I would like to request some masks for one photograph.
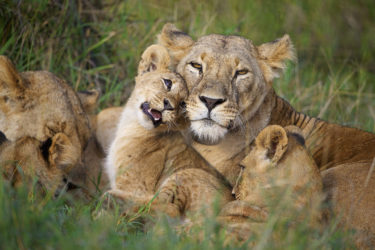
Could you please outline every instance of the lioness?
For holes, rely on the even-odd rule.
[[[95,109],[99,93],[95,91],[85,91],[77,94],[65,81],[58,78],[49,72],[43,71],[18,72],[11,61],[4,56],[0,56],[0,129],[1,133],[0,160],[0,165],[3,175],[12,182],[15,186],[19,186],[25,178],[20,178],[24,175],[28,180],[37,177],[39,186],[50,192],[58,192],[63,188],[75,188],[79,186],[83,187],[86,193],[93,194],[98,187],[104,187],[104,182],[99,185],[97,175],[100,175],[101,167],[100,160],[104,155],[96,141],[92,124],[89,114]],[[101,181],[105,180],[104,175]],[[92,117],[93,122],[96,117]]]
[[[292,43],[288,35],[269,43],[256,46],[249,40],[239,36],[209,35],[201,37],[196,43],[186,34],[177,29],[171,24],[166,24],[159,36],[159,43],[167,48],[177,64],[176,70],[186,81],[190,94],[187,103],[187,115],[191,122],[190,129],[195,140],[194,147],[233,184],[238,174],[237,165],[243,157],[248,146],[262,129],[268,125],[276,124],[281,126],[294,125],[301,129],[306,139],[306,144],[318,166],[321,170],[342,164],[367,160],[371,161],[375,156],[375,135],[361,130],[328,123],[319,119],[313,118],[296,111],[284,100],[276,95],[272,87],[272,80],[281,74],[285,66],[285,61],[295,57]]]
[[[256,46],[249,40],[239,36],[207,35],[200,38],[195,42],[191,37],[179,30],[173,24],[166,24],[159,36],[159,44],[167,48],[176,66],[176,70],[186,81],[190,94],[187,103],[187,116],[191,122],[190,131],[195,141],[192,146],[213,166],[219,170],[233,186],[239,171],[237,166],[247,153],[250,144],[261,130],[267,126],[275,124],[283,126],[294,125],[301,129],[306,141],[306,145],[320,170],[341,166],[352,169],[360,165],[363,171],[352,171],[345,177],[349,180],[366,179],[364,173],[369,172],[371,163],[375,155],[375,135],[358,129],[328,123],[319,119],[308,116],[294,110],[289,103],[277,95],[272,87],[272,80],[280,75],[285,67],[285,61],[295,57],[292,43],[288,35],[271,42]],[[375,211],[374,207],[369,206],[365,212],[362,207],[353,207],[363,219],[367,221],[369,211]],[[332,200],[339,203],[338,207],[347,205],[341,200]],[[366,198],[374,202],[375,197],[368,194]],[[335,183],[331,184],[330,189],[336,189]],[[357,196],[353,189],[352,195]]]
[[[168,69],[169,63],[169,55],[163,47],[156,45],[151,45],[143,54],[139,65],[135,88],[123,110],[117,129],[115,138],[109,150],[106,166],[111,184],[111,194],[129,203],[144,204],[149,202],[156,196],[151,207],[155,210],[164,212],[173,217],[183,215],[187,212],[196,212],[213,202],[216,196],[220,194],[222,202],[232,200],[229,185],[225,185],[224,178],[192,149],[185,141],[179,130],[184,127],[186,122],[182,113],[184,101],[188,93],[184,82],[182,78]]]

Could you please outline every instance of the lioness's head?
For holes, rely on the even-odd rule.
[[[255,140],[255,144],[248,155],[240,162],[241,171],[238,177],[236,184],[233,189],[236,198],[246,200],[248,197],[253,196],[256,191],[254,184],[259,188],[264,189],[271,188],[274,184],[278,188],[289,185],[302,187],[308,185],[313,185],[320,180],[318,170],[316,164],[305,147],[305,141],[301,130],[294,126],[289,126],[284,128],[278,125],[270,125],[263,129],[258,135]],[[255,194],[258,195],[265,195],[263,194]]]
[[[269,43],[256,46],[249,40],[239,36],[209,35],[200,38],[195,43],[191,37],[177,29],[171,24],[166,24],[159,36],[159,43],[168,49],[173,61],[177,68],[177,72],[185,79],[190,93],[187,103],[187,115],[191,122],[191,129],[196,139],[203,143],[213,144],[217,143],[231,130],[237,129],[254,116],[259,109],[265,97],[272,87],[272,80],[280,74],[285,66],[285,60],[294,58],[293,46],[288,35]]]
[[[0,168],[5,169],[5,175],[11,179],[15,184],[19,183],[21,171],[26,175],[34,173],[41,185],[51,191],[64,185],[72,168],[81,163],[81,156],[92,133],[87,112],[92,110],[98,98],[98,92],[85,91],[77,95],[68,84],[51,73],[46,71],[18,72],[11,61],[4,56],[0,56],[0,130],[3,138],[1,147]]]
[[[137,111],[138,122],[147,129],[153,129],[157,127],[160,129],[165,129],[173,127],[177,121],[181,116],[181,112],[184,107],[184,101],[187,96],[187,89],[183,79],[177,74],[169,70],[170,59],[167,50],[161,46],[157,45],[152,45],[146,49],[139,64],[138,71],[138,75],[136,78],[136,85],[131,97],[131,101]]]

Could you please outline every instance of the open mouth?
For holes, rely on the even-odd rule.
[[[154,127],[155,127],[159,126],[162,122],[162,113],[160,111],[153,109],[151,109],[149,103],[147,102],[145,102],[141,104],[141,108],[144,113],[150,118],[154,125]]]

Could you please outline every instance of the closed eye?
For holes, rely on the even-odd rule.
[[[0,132],[0,145],[7,141],[7,139],[5,135],[1,130]]]
[[[41,152],[43,157],[45,161],[48,161],[49,157],[49,148],[51,147],[52,143],[52,142],[51,138],[49,138],[45,141],[44,141],[40,147]]]
[[[165,78],[162,79],[164,84],[166,87],[168,91],[170,91],[172,86],[172,81],[169,79],[163,79]]]

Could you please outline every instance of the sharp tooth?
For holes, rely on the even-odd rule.
[[[156,117],[158,118],[153,118],[157,121],[161,119],[160,118]]]

